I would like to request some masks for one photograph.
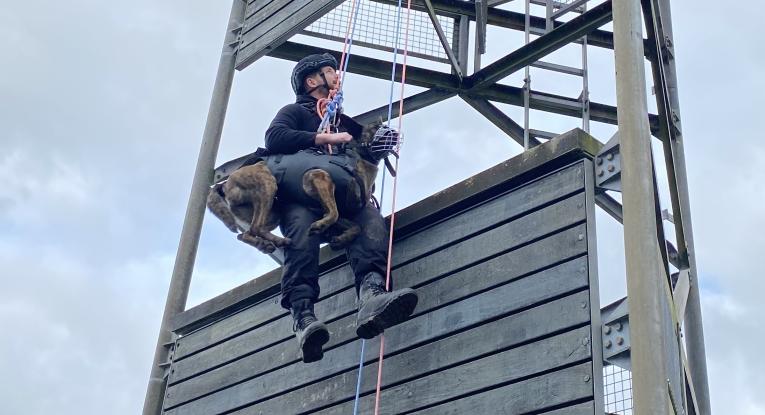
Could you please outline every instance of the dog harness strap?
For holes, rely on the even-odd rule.
[[[315,169],[326,171],[330,176],[335,185],[335,197],[340,211],[344,213],[353,213],[362,208],[366,202],[362,197],[357,203],[349,194],[352,186],[357,186],[361,195],[366,191],[362,179],[354,173],[355,159],[347,154],[328,155],[312,149],[308,149],[289,155],[278,155],[266,157],[267,166],[277,181],[277,195],[280,199],[315,207],[319,207],[319,202],[306,194],[303,188],[303,177],[307,171]]]

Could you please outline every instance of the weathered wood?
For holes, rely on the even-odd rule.
[[[533,275],[528,275],[552,263],[557,263],[584,253],[586,246],[578,237],[578,231],[574,229],[542,240],[518,250],[510,252],[454,274],[419,289],[420,301],[414,313],[423,314],[443,304],[460,300],[490,288],[526,275],[530,279],[572,280],[587,273],[587,257],[580,257]],[[246,356],[242,359],[207,373],[200,378],[190,380],[180,387],[187,401],[192,396],[198,396],[298,360],[298,350],[292,339],[291,327],[288,322],[282,322],[281,332],[287,342],[273,345],[276,350],[266,350],[250,355],[255,349],[250,345],[259,343],[258,332],[245,333],[242,343],[228,342],[217,347],[219,355],[211,355],[212,363],[204,360],[196,360],[195,356],[175,364],[171,384],[224,363],[232,356]],[[330,343],[325,346],[327,350],[335,346],[355,339],[355,314],[335,322],[329,323],[328,328],[332,334]],[[415,285],[428,275],[414,274],[395,277],[411,285]],[[550,255],[538,255],[541,251]],[[229,348],[229,343],[236,346]]]
[[[575,165],[558,172],[549,175],[513,191],[440,222],[426,231],[417,232],[406,238],[396,241],[393,258],[393,267],[398,266],[444,245],[444,241],[456,241],[482,231],[506,220],[537,209],[541,206],[583,190],[584,178],[584,173],[581,165]]]
[[[544,319],[526,314],[531,319],[525,323],[534,330],[517,332],[518,336],[511,336],[506,331],[520,315],[498,320],[471,330],[428,344],[406,353],[386,358],[383,366],[382,387],[384,393],[383,400],[396,399],[384,394],[391,390],[388,385],[398,385],[404,381],[410,381],[407,386],[424,380],[423,376],[430,378],[456,375],[442,370],[463,363],[469,364],[478,356],[485,356],[507,350],[513,358],[521,356],[530,363],[536,361],[540,367],[554,362],[534,358],[542,351],[551,349],[547,347],[560,343],[572,344],[589,338],[589,328],[585,326],[565,332],[552,338],[546,337],[533,344],[525,344],[537,335],[547,336],[551,333],[560,332],[565,327],[587,323],[566,315],[559,319]],[[304,413],[326,407],[321,413],[332,413],[345,414],[352,413],[358,373],[357,369],[234,412],[239,415],[264,413]],[[361,396],[374,397],[377,377],[377,363],[373,362],[364,368],[361,387]],[[590,353],[586,346],[569,355],[568,351],[561,357],[568,362],[573,362]],[[518,377],[523,376],[520,367],[516,366],[512,370],[512,375]],[[388,407],[380,413],[399,413]],[[487,376],[481,375],[484,381],[494,381]],[[363,409],[360,413],[371,413]],[[497,365],[507,365],[498,361]]]
[[[243,332],[251,330],[256,327],[287,316],[288,312],[279,305],[278,298],[267,302],[264,302],[243,310],[200,330],[189,334],[178,340],[178,345],[175,356],[177,362],[185,357],[202,349],[214,346]],[[353,285],[354,276],[348,265],[323,274],[319,280],[320,289],[322,293],[317,308],[323,299],[331,297],[341,291],[346,290]]]
[[[243,34],[241,45],[237,58],[237,67],[242,68],[279,45],[293,35],[308,26],[327,12],[345,0],[295,0],[290,2],[283,2],[290,6],[282,8],[263,21],[258,20],[259,16],[267,16],[266,9],[270,10],[278,6],[266,7],[247,19],[245,23],[249,30]],[[281,1],[276,3],[281,6]]]
[[[544,284],[530,284],[530,279],[525,278],[490,291],[447,306],[434,313],[422,315],[386,331],[386,351],[390,354],[395,354],[457,331],[469,328],[485,320],[499,317],[548,300],[571,290],[566,284],[566,280],[549,281]],[[167,411],[168,414],[189,413],[210,414],[233,409],[278,395],[287,391],[354,368],[358,361],[358,345],[352,342],[324,354],[324,360],[312,365],[294,364],[282,369],[236,385]],[[539,307],[548,311],[535,311],[549,318],[567,313],[584,313],[589,316],[588,292],[581,291]],[[376,357],[376,345],[380,343],[378,338],[369,342],[364,361],[373,361]],[[170,390],[165,402],[168,407],[176,400],[183,401],[176,395],[177,391]],[[523,331],[531,328],[524,326],[513,329]],[[175,387],[180,388],[184,384],[180,384]]]
[[[596,415],[594,401],[589,401],[583,403],[543,413],[542,415]],[[602,413],[602,410],[599,412]]]
[[[450,246],[418,260],[407,264],[396,270],[402,273],[410,273],[414,274],[425,273],[436,276],[445,274],[509,250],[511,248],[531,242],[540,237],[557,231],[585,220],[584,194],[578,194],[560,202],[488,231],[471,238]],[[580,239],[584,240],[584,230]]]
[[[421,300],[415,313],[421,313],[427,310],[432,299],[440,301],[454,301],[464,296],[472,295],[485,289],[577,255],[584,253],[586,249],[585,239],[579,237],[582,231],[581,226],[539,241],[528,248],[510,252],[495,258],[476,264],[474,268],[470,268],[457,272],[438,284],[420,289]],[[280,319],[274,320],[255,330],[248,331],[223,343],[218,344],[174,363],[170,380],[171,384],[232,361],[269,345],[274,345],[290,339],[293,335],[291,330],[290,317],[286,315]],[[353,288],[348,288],[340,294],[321,301],[315,306],[318,314],[326,323],[355,312],[355,292]],[[440,275],[426,270],[405,267],[400,270],[395,270],[392,277],[396,283],[405,286],[418,286]],[[584,273],[586,268],[583,264],[577,266],[576,271]],[[506,236],[505,243],[513,243],[512,234]]]
[[[580,329],[485,357],[413,380],[382,391],[380,398],[380,413],[392,414],[405,412],[445,402],[463,394],[476,393],[500,384],[509,383],[568,365],[588,360],[591,355],[589,327]],[[353,412],[353,401],[318,412],[325,415],[343,415]],[[359,401],[359,413],[371,413],[374,409],[375,396],[373,390]],[[376,380],[376,367],[370,367],[365,377]],[[384,376],[396,376],[384,365]],[[424,353],[417,353],[417,357],[428,358]],[[483,339],[475,338],[474,343],[483,343]],[[400,369],[407,373],[410,369],[405,367]],[[289,409],[288,413],[296,413]]]
[[[408,275],[429,275],[436,277],[531,241],[561,228],[569,226],[584,219],[584,194],[580,193],[498,227],[399,268],[393,274],[395,286],[414,286],[425,281],[414,282],[398,277],[399,274]],[[291,319],[286,312],[278,307],[278,304],[269,304],[250,310],[245,310],[207,328],[180,340],[177,361],[207,345],[212,345],[243,332],[250,330],[265,319],[279,318],[274,325],[285,325],[277,322]],[[322,304],[325,300],[316,304],[318,314],[324,318],[331,318],[322,311],[328,306]],[[342,278],[347,281],[348,268],[329,278]],[[344,311],[334,316],[339,316],[350,311],[354,305],[352,299]],[[337,287],[343,284],[328,280],[325,284]],[[261,309],[267,309],[271,314],[259,314]],[[441,244],[447,243],[448,238],[443,238]],[[425,232],[437,231],[433,228]]]
[[[194,378],[190,379],[176,387],[170,387],[173,397],[167,399],[167,403],[171,406],[256,376],[262,373],[297,362],[299,358],[299,350],[290,333],[285,343],[276,344],[272,347],[254,354],[250,354],[254,349],[243,343],[242,347],[234,351],[226,350],[226,353],[239,354],[245,357]],[[522,254],[507,254],[473,268],[459,273],[422,288],[419,291],[421,298],[415,314],[426,313],[443,304],[460,300],[485,290],[505,281],[511,281],[523,275],[525,268],[519,265],[517,269],[512,265],[524,262]],[[563,285],[571,288],[584,283],[586,272],[586,257],[581,257],[527,277],[529,283],[543,284],[544,280],[563,281]],[[330,342],[325,346],[325,350],[330,350],[338,345],[342,345],[355,339],[355,313],[327,325],[332,335]],[[188,359],[195,365],[185,365],[180,362],[174,366],[173,380],[185,379],[216,366],[203,361],[198,363],[193,359]],[[557,251],[564,255],[577,254],[569,249],[561,247]],[[257,343],[257,336],[250,340]],[[220,358],[221,363],[226,361]]]
[[[523,414],[585,399],[593,396],[592,377],[593,376],[591,363],[587,362],[565,369],[474,395],[412,413],[420,415],[454,415],[475,414]]]
[[[247,9],[245,13],[245,19],[246,19],[265,7],[273,3],[280,3],[284,4],[289,3],[288,1],[278,0],[248,0],[248,4]]]
[[[312,0],[294,0],[289,2],[281,1],[274,1],[264,4],[260,7],[254,7],[246,13],[245,26],[242,32],[242,45],[245,46],[260,37],[265,33],[276,28],[291,16],[299,11]],[[320,0],[316,3],[323,3],[324,1]],[[281,30],[289,29],[284,26]]]
[[[255,330],[246,332],[242,335],[235,337],[216,347],[208,348],[174,364],[174,369],[171,375],[170,384],[175,383],[196,374],[235,360],[246,354],[270,347],[277,347],[286,340],[295,336],[292,330],[291,317],[287,316],[264,325]],[[353,313],[356,295],[355,289],[351,288],[316,304],[315,311],[325,321],[330,322]]]

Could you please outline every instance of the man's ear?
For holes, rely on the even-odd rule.
[[[316,87],[318,84],[316,80],[313,77],[309,76],[310,77],[306,77],[304,82],[307,90],[309,90],[312,88]]]

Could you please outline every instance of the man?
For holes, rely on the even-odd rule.
[[[276,115],[265,134],[266,147],[272,154],[290,154],[307,149],[341,145],[359,137],[364,128],[347,116],[340,114],[333,126],[333,132],[317,132],[321,121],[316,109],[318,99],[328,98],[330,91],[338,87],[337,62],[332,55],[326,53],[307,56],[299,61],[293,70],[291,80],[297,101],[284,107]],[[281,214],[280,228],[284,236],[291,239],[291,244],[286,248],[283,269],[281,306],[291,310],[294,321],[294,330],[306,363],[320,360],[323,356],[322,346],[329,340],[329,331],[315,316],[313,306],[319,295],[319,246],[323,239],[322,235],[308,233],[310,225],[323,215],[321,211],[282,199],[279,206]],[[358,299],[357,334],[363,338],[373,338],[387,328],[406,320],[412,314],[417,302],[417,294],[410,288],[389,292],[385,292],[385,276],[387,260],[388,231],[380,212],[368,202],[358,213],[349,218],[363,229],[346,251],[354,275]]]

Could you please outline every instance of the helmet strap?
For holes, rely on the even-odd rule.
[[[328,93],[329,93],[330,89],[328,82],[326,79],[325,75],[323,72],[319,72],[321,73],[319,74],[323,81],[323,84],[317,86],[310,89],[305,92],[306,95],[309,95],[316,90],[320,88],[325,88]]]

